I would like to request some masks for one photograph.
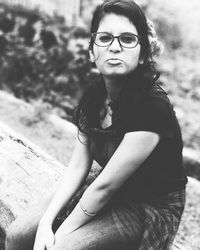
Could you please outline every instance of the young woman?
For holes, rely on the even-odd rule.
[[[6,250],[26,250],[30,249],[39,250],[49,249],[58,250],[131,250],[135,249],[144,250],[164,250],[169,249],[177,232],[185,201],[185,187],[187,180],[182,167],[182,143],[181,132],[174,111],[166,94],[158,82],[159,74],[156,70],[152,55],[153,51],[149,39],[150,32],[145,15],[137,4],[131,0],[109,0],[97,7],[94,13],[91,26],[91,38],[89,50],[91,61],[94,62],[99,72],[99,80],[93,83],[83,96],[76,111],[75,122],[79,130],[76,146],[70,162],[59,188],[50,203],[41,210],[30,213],[18,219],[12,224],[7,236]],[[56,224],[58,213],[73,197],[89,173],[94,158],[101,166],[103,170],[83,194],[80,200],[68,217],[54,231],[51,226]]]

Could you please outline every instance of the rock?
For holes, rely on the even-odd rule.
[[[170,250],[174,250],[178,249],[183,250],[199,250],[200,240],[200,226],[199,228],[200,222],[200,211],[199,207],[200,201],[200,182],[192,177],[188,177],[188,182],[186,188],[186,203],[183,215],[181,221],[179,229],[175,239],[174,247],[177,246],[177,248],[173,248]]]
[[[186,146],[183,150],[183,159],[184,167],[186,170],[187,175],[197,179],[198,180],[200,180],[200,157],[198,152],[190,148],[186,148]]]
[[[65,167],[50,156],[48,155],[29,141],[16,133],[4,124],[0,122],[0,163],[1,161],[0,173],[0,234],[5,234],[7,228],[14,219],[20,214],[27,209],[28,206],[38,203],[46,197],[47,197],[55,191],[58,182],[63,172]]]

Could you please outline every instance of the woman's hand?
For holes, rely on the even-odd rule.
[[[44,224],[40,223],[42,224],[39,224],[36,235],[34,246],[33,250],[45,250],[50,248],[54,245],[55,241],[55,236],[52,230],[51,225]]]

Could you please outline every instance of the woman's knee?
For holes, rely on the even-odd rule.
[[[6,250],[13,250],[17,248],[18,250],[17,244],[18,246],[18,243],[20,240],[19,234],[16,232],[14,232],[10,230],[9,229],[6,235],[5,244],[5,246]]]
[[[38,225],[38,221],[36,220],[33,224],[33,220],[25,220],[25,218],[17,218],[10,226],[7,231],[6,234],[6,239],[5,243],[6,247],[6,250],[16,250],[21,249],[19,250],[27,249],[25,250],[31,249],[33,249],[29,247],[32,247],[35,237]]]
[[[6,250],[11,250],[15,249],[16,250],[20,249],[21,250],[25,249],[28,250],[28,245],[32,246],[35,237],[38,225],[42,215],[39,211],[35,211],[34,209],[30,209],[21,216],[17,217],[15,221],[10,225],[6,233],[6,241],[5,239]]]
[[[8,229],[6,234],[5,245],[6,250],[25,250],[31,249],[27,247],[29,246],[31,242],[31,238],[34,236],[30,237],[31,232],[24,231],[26,230],[21,230],[19,226],[18,228],[17,226],[14,222]],[[33,238],[32,240],[33,243]],[[29,237],[27,237],[28,235]],[[28,245],[26,244],[28,243]]]
[[[63,234],[57,235],[55,239],[55,243],[51,250],[83,250],[88,249],[90,248],[86,247],[85,243],[82,237],[78,237],[73,233],[72,233],[68,235]]]

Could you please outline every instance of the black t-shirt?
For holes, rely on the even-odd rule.
[[[187,182],[187,178],[184,171],[182,161],[182,155],[183,143],[180,128],[172,106],[165,92],[160,88],[155,88],[136,109],[129,108],[126,113],[126,117],[120,126],[121,126],[124,134],[135,131],[149,131],[154,132],[160,135],[160,141],[154,150],[141,166],[133,173],[125,184],[118,191],[115,196],[119,201],[128,199],[139,200],[155,198],[161,195],[176,191],[184,188]],[[106,129],[96,129],[94,134],[89,137],[89,143],[91,152],[95,160],[104,168],[123,138],[111,132],[115,129],[115,122],[111,126]]]

